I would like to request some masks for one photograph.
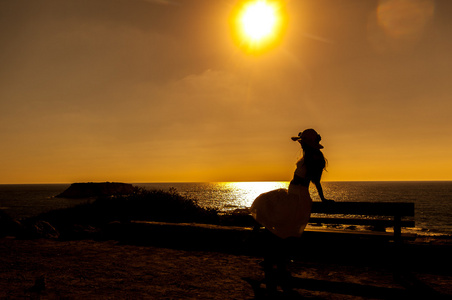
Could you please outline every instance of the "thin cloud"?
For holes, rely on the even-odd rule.
[[[325,43],[333,44],[334,42],[328,39],[318,36],[310,34],[304,33],[306,34],[303,34],[304,37],[317,41]]]

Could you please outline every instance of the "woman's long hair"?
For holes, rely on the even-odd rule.
[[[313,179],[320,180],[322,174],[324,169],[326,172],[327,160],[321,150],[310,147],[306,145],[302,145],[304,162],[306,166],[308,178],[309,177]]]

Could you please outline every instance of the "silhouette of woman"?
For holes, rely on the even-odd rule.
[[[323,190],[320,182],[323,171],[326,165],[326,160],[321,150],[324,146],[320,145],[321,136],[313,129],[306,129],[296,137],[292,137],[292,141],[299,141],[303,151],[303,156],[296,164],[296,169],[292,181],[290,182],[288,190],[284,189],[275,190],[259,195],[253,203],[250,209],[251,214],[258,223],[266,228],[268,237],[266,249],[264,257],[264,270],[268,288],[270,282],[275,282],[275,279],[288,276],[285,266],[286,255],[289,238],[296,238],[301,236],[309,220],[311,212],[312,202],[309,191],[309,185],[311,181],[316,187],[321,200],[324,202],[335,202],[332,200],[327,200],[324,196]]]

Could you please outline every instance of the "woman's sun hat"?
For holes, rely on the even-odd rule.
[[[307,129],[302,132],[299,133],[297,137],[290,138],[294,141],[299,141],[303,146],[303,144],[315,149],[320,149],[324,148],[321,144],[320,146],[321,136],[313,129]]]

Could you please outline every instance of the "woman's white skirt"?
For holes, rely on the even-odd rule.
[[[312,203],[308,188],[300,185],[289,185],[289,189],[279,189],[264,193],[258,196],[254,201],[250,209],[251,214],[257,222],[279,237],[284,239],[290,237],[300,237],[304,230],[310,218]]]

